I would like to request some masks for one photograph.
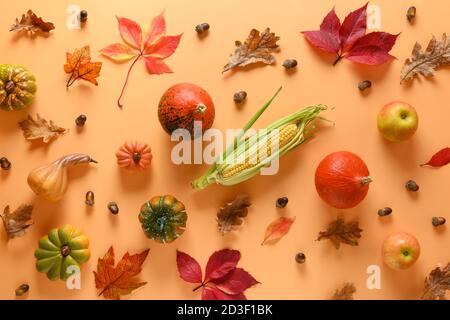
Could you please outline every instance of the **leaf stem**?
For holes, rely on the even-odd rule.
[[[336,59],[333,63],[333,67],[334,66],[344,57],[340,54],[338,54]]]
[[[143,53],[141,52],[136,58],[131,65],[127,73],[126,79],[124,84],[120,95],[117,101],[118,106],[121,108],[123,107],[122,101],[125,90],[126,87],[130,76],[131,71],[138,60],[142,57]]]
[[[203,282],[192,290],[194,292],[198,290],[203,287],[205,287],[208,282],[209,284],[209,281],[205,282]]]

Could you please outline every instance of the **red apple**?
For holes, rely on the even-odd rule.
[[[412,235],[408,233],[404,232],[398,232],[387,237],[384,241],[382,247],[382,254],[383,260],[386,265],[392,269],[405,269],[410,267],[419,258],[420,252],[420,246],[418,240]]]
[[[380,132],[384,138],[392,142],[396,142],[408,140],[413,136],[417,129],[419,120],[416,110],[410,104],[403,102],[395,101],[384,106],[379,112],[377,119],[377,125]]]

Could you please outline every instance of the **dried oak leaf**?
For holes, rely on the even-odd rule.
[[[19,123],[20,128],[23,130],[24,137],[28,140],[42,139],[44,143],[48,143],[52,139],[68,132],[69,130],[60,127],[54,124],[52,120],[48,121],[37,114],[35,120],[29,115],[27,119],[20,122]]]
[[[55,28],[52,22],[45,22],[41,17],[37,17],[35,13],[34,14],[32,10],[28,10],[27,14],[23,14],[20,21],[16,17],[15,23],[11,26],[10,31],[27,31],[34,34],[39,31],[47,33]]]
[[[247,65],[257,63],[259,62],[267,64],[272,64],[276,61],[272,53],[280,50],[277,41],[281,38],[270,32],[270,28],[266,28],[261,34],[257,29],[252,29],[248,37],[243,44],[238,40],[235,43],[236,47],[234,54],[231,55],[228,63],[224,67],[222,72],[225,72],[236,67],[243,67]]]
[[[69,88],[76,81],[80,79],[90,82],[95,85],[98,85],[97,79],[100,75],[101,68],[102,66],[102,62],[92,62],[90,55],[90,46],[83,46],[85,47],[75,49],[72,53],[66,53],[66,63],[64,66],[64,72],[71,75],[67,82],[66,87]]]
[[[425,285],[423,294],[421,299],[432,300],[439,299],[444,300],[447,289],[450,291],[450,262],[442,269],[437,267],[431,271],[430,275],[425,279]]]
[[[360,229],[357,222],[345,223],[344,219],[338,218],[337,220],[331,223],[326,231],[321,231],[318,236],[317,240],[328,239],[332,242],[336,249],[339,249],[341,243],[347,244],[353,246],[358,246],[358,240],[361,236],[362,229]]]
[[[120,300],[121,295],[127,295],[136,289],[145,285],[148,282],[141,282],[135,277],[141,272],[143,264],[150,250],[148,249],[138,254],[131,255],[127,252],[114,268],[115,258],[113,247],[110,247],[108,251],[103,258],[98,258],[97,272],[94,272],[96,288],[101,290],[98,296],[102,295],[107,299],[111,299]]]
[[[5,207],[3,215],[0,214],[0,216],[2,219],[4,227],[7,232],[8,239],[10,239],[23,236],[28,228],[33,224],[31,218],[33,207],[32,205],[22,205],[13,212],[10,211],[10,207],[8,206]]]
[[[339,289],[337,289],[331,298],[331,300],[354,300],[353,295],[356,291],[356,289],[353,283],[345,283],[343,287]]]
[[[432,37],[425,51],[422,50],[422,47],[417,41],[412,52],[412,57],[406,60],[401,72],[401,82],[409,81],[419,74],[423,75],[425,77],[432,77],[436,68],[450,65],[450,36],[446,36],[445,32],[442,36],[442,40],[437,40],[435,36]]]
[[[220,208],[217,214],[218,227],[222,235],[232,230],[233,226],[240,226],[243,222],[242,218],[246,217],[248,213],[248,209],[251,205],[250,198],[246,195],[238,195],[233,202],[226,204],[225,206]]]

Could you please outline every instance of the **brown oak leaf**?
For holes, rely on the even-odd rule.
[[[114,268],[115,258],[113,247],[110,247],[108,251],[103,258],[98,258],[97,272],[94,271],[96,288],[101,290],[98,296],[102,295],[107,299],[120,300],[121,295],[128,295],[133,291],[145,285],[148,282],[140,282],[136,277],[142,270],[142,265],[146,259],[150,249],[148,249],[138,254],[131,255],[127,252]]]
[[[338,218],[337,220],[331,223],[326,231],[321,231],[318,236],[317,240],[328,239],[332,242],[336,249],[339,249],[341,243],[347,244],[353,246],[358,246],[358,240],[361,236],[362,229],[360,229],[357,222],[345,223],[344,219]]]
[[[37,114],[35,120],[29,115],[27,119],[18,123],[23,132],[24,137],[28,140],[42,139],[44,143],[48,143],[52,139],[64,134],[68,132],[69,130],[60,127],[54,124],[53,120],[48,121]]]
[[[272,54],[280,49],[277,43],[280,37],[275,35],[275,33],[271,33],[269,28],[267,28],[261,33],[257,30],[253,28],[244,43],[237,41],[235,42],[236,48],[234,53],[230,56],[229,61],[224,67],[222,72],[225,72],[236,67],[243,67],[247,65],[257,63],[272,64],[276,61]]]
[[[83,46],[85,47],[75,49],[72,53],[66,53],[66,63],[64,66],[64,70],[66,73],[71,75],[67,82],[66,87],[69,88],[76,81],[80,79],[85,80],[94,84],[94,85],[98,85],[97,79],[100,75],[101,68],[102,66],[102,62],[92,62],[90,55],[90,46]]]
[[[23,14],[20,21],[16,17],[15,23],[11,26],[10,31],[27,31],[33,34],[40,31],[41,32],[47,33],[55,28],[52,22],[45,22],[41,17],[37,17],[35,13],[31,10],[28,10],[27,14]]]
[[[356,291],[356,289],[353,283],[345,283],[344,286],[336,290],[335,292],[331,298],[331,300],[354,300],[353,295]]]
[[[225,206],[220,208],[217,214],[218,227],[222,235],[232,230],[233,226],[240,226],[243,222],[242,218],[246,217],[248,213],[248,209],[251,205],[250,198],[246,195],[238,195],[233,202],[226,204]]]
[[[31,218],[33,207],[32,205],[22,205],[13,212],[10,211],[10,207],[6,206],[4,210],[3,215],[0,214],[0,216],[2,219],[4,227],[7,232],[8,239],[10,239],[23,236],[28,228],[33,224]]]
[[[420,74],[427,78],[433,76],[436,68],[450,65],[450,37],[443,33],[442,40],[438,40],[433,36],[424,52],[421,46],[417,41],[412,52],[412,57],[406,60],[401,72],[401,82],[413,80],[412,79]]]
[[[431,271],[430,275],[425,279],[424,291],[421,299],[432,300],[438,299],[445,300],[446,290],[450,291],[450,262],[442,269],[437,267]]]

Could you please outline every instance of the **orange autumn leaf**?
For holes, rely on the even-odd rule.
[[[286,235],[289,231],[291,227],[295,220],[295,218],[281,217],[280,217],[269,225],[266,230],[266,231],[263,242],[260,244],[262,245],[266,244],[264,243],[275,241],[280,239]]]
[[[64,70],[67,74],[71,74],[66,86],[69,87],[76,81],[80,79],[93,83],[94,85],[98,85],[97,79],[100,75],[100,71],[102,66],[102,62],[92,62],[90,55],[90,47],[88,46],[81,47],[83,48],[73,50],[73,53],[66,53],[66,63],[64,66]]]
[[[96,288],[101,290],[99,294],[104,296],[104,298],[109,299],[120,300],[121,296],[130,294],[135,290],[145,285],[148,282],[140,282],[137,277],[142,270],[142,266],[148,255],[149,249],[146,250],[138,254],[131,255],[127,252],[114,268],[115,258],[113,247],[110,247],[108,251],[103,258],[98,258],[97,272],[94,272]]]

